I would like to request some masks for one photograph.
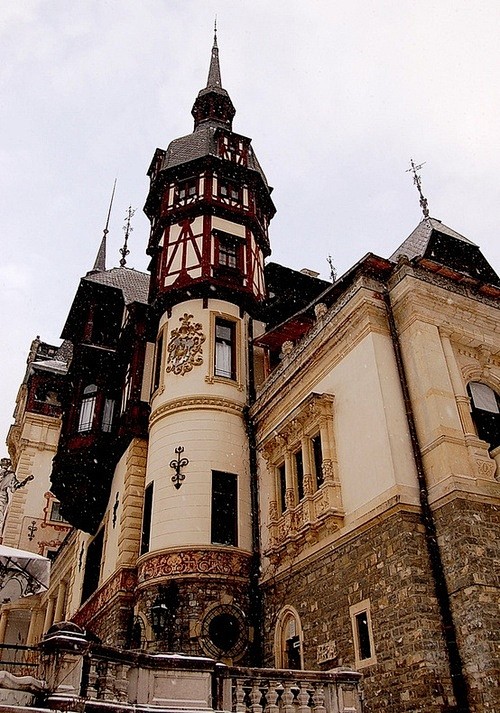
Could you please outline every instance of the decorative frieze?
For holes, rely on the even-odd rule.
[[[139,562],[138,569],[138,581],[139,585],[146,583],[150,584],[151,580],[167,577],[206,576],[223,576],[237,578],[248,578],[250,571],[250,554],[235,551],[228,548],[212,549],[204,549],[196,548],[157,553],[151,555]]]

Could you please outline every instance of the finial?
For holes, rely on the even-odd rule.
[[[217,46],[217,15],[215,15],[214,24],[214,46]]]
[[[127,211],[125,218],[126,222],[122,229],[124,230],[125,234],[124,245],[119,251],[122,256],[120,260],[120,267],[124,267],[126,264],[126,258],[130,252],[127,247],[128,239],[130,234],[133,230],[130,224],[132,218],[136,211],[136,209],[133,210],[130,205]]]
[[[417,188],[419,195],[419,201],[424,217],[428,219],[429,215],[428,203],[422,192],[421,183],[421,178],[417,171],[419,171],[426,162],[424,162],[416,166],[413,160],[414,159],[410,159],[411,166],[412,167],[405,172],[413,172],[413,181]]]
[[[109,221],[116,187],[117,179],[115,178],[110,202],[105,226],[99,249],[91,272],[106,271],[106,246],[107,236],[109,232]]]

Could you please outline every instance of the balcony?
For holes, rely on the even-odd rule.
[[[46,693],[42,705],[51,709],[85,713],[110,712],[131,713],[140,709],[164,713],[185,710],[192,712],[227,711],[237,713],[361,713],[360,673],[350,670],[338,670],[327,672],[228,667],[211,659],[166,653],[149,654],[137,651],[124,651],[91,643],[76,625],[66,622],[50,629],[41,645],[41,662],[34,678],[34,693],[42,688]],[[2,687],[0,675],[0,705],[8,699],[7,693]],[[12,679],[8,685],[12,692]]]

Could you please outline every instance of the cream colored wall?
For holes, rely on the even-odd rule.
[[[483,381],[498,390],[500,386],[500,323],[495,305],[416,278],[407,268],[402,268],[399,278],[392,291],[392,298],[399,331],[403,356],[415,418],[417,431],[432,503],[454,491],[466,491],[490,496],[499,485],[494,479],[498,465],[488,452],[487,445],[478,438],[470,415],[470,404],[466,389],[467,383],[473,380]]]
[[[150,550],[183,545],[210,545],[211,512],[211,471],[216,470],[237,474],[238,478],[238,511],[239,528],[238,547],[251,550],[250,501],[250,488],[247,439],[242,410],[246,402],[247,345],[247,326],[245,320],[240,319],[238,306],[218,300],[209,300],[206,310],[201,300],[193,300],[175,306],[170,317],[163,315],[159,327],[164,329],[164,347],[165,351],[161,386],[152,399],[146,483],[154,481],[153,508]],[[166,373],[168,346],[173,330],[178,328],[185,313],[193,315],[192,322],[201,324],[201,329],[206,339],[202,347],[202,363],[184,374]],[[237,382],[213,376],[213,327],[214,315],[229,316],[238,321],[240,341],[238,345],[239,377]],[[180,489],[176,490],[171,480],[174,470],[168,466],[176,458],[175,449],[179,446],[185,447],[182,456],[190,461],[183,469],[186,477]]]
[[[153,426],[150,434],[147,483],[154,481],[152,530],[150,550],[185,545],[210,545],[211,510],[211,471],[216,470],[237,474],[238,478],[239,533],[238,547],[251,550],[250,505],[250,487],[246,438],[241,416],[212,408],[204,408],[200,405],[195,409],[172,415],[163,419]],[[176,458],[174,451],[179,444],[185,448],[181,456],[189,458],[189,464],[182,469],[186,477],[180,488],[176,490],[171,480],[174,470],[169,467],[170,461]]]
[[[10,502],[3,533],[3,545],[44,553],[48,549],[57,549],[69,528],[59,525],[53,526],[45,522],[44,510],[47,506],[47,499],[45,495],[50,489],[50,476],[52,468],[52,459],[55,453],[60,433],[60,419],[36,414],[29,412],[24,415],[20,435],[16,476],[20,481],[33,474],[34,479],[18,490],[11,494]],[[34,521],[36,529],[32,540],[26,527]]]
[[[390,337],[371,332],[326,376],[312,387],[314,392],[334,394],[335,398],[334,411],[334,428],[343,502],[347,522],[356,518],[360,512],[376,506],[385,499],[394,486],[405,486],[406,497],[418,502],[416,475],[400,386]]]
[[[126,474],[127,451],[124,452],[115,469],[109,500],[103,522],[106,528],[104,542],[100,584],[104,581],[116,570],[119,553],[118,546],[120,531],[120,520],[123,506],[122,504],[124,485],[124,481]],[[113,527],[114,509],[117,497],[118,495],[118,507],[116,511],[115,524]]]

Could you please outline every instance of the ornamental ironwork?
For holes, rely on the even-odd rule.
[[[176,456],[177,454],[177,459],[173,459],[170,463],[170,467],[175,470],[175,474],[173,475],[171,479],[176,489],[180,488],[185,478],[185,474],[180,472],[182,468],[189,464],[189,460],[185,457],[181,459],[181,455],[184,451],[184,447],[178,446],[175,450]]]

